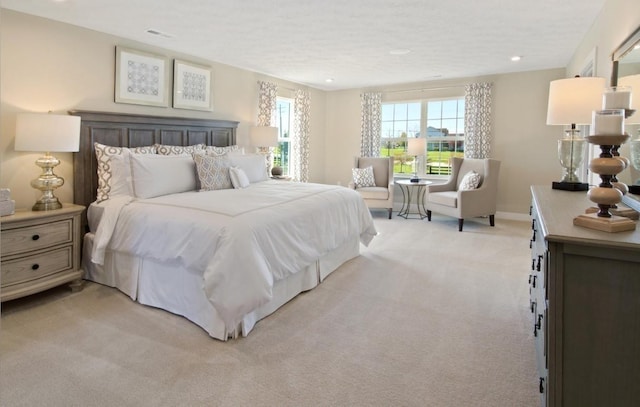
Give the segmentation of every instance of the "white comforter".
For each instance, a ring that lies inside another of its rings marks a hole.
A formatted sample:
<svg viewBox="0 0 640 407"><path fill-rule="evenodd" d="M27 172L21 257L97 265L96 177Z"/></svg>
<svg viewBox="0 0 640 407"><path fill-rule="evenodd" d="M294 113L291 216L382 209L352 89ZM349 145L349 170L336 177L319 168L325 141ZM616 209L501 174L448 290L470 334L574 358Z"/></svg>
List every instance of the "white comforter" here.
<svg viewBox="0 0 640 407"><path fill-rule="evenodd" d="M102 202L104 211L96 233L92 261L101 265L106 249L164 262L175 262L195 272L202 272L205 293L228 327L236 327L244 315L269 301L274 281L285 278L311 264L325 254L339 247L349 239L357 235L366 246L376 234L371 215L360 195L351 189L335 186L276 181L264 181L243 189L233 189L205 192L190 192L140 200L122 197Z"/></svg>

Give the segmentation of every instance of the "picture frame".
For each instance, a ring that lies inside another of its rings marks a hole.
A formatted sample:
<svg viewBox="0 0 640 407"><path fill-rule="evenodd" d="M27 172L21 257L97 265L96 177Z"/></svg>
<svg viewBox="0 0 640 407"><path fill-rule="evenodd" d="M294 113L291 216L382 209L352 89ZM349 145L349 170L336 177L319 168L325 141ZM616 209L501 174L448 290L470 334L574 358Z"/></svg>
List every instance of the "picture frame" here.
<svg viewBox="0 0 640 407"><path fill-rule="evenodd" d="M174 59L174 66L173 95L173 107L179 109L183 109L209 111L213 111L212 94L212 70L210 67L182 60Z"/></svg>
<svg viewBox="0 0 640 407"><path fill-rule="evenodd" d="M115 103L121 103L165 107L169 107L169 84L170 78L169 59L164 56L123 47L116 46L115 89Z"/></svg>

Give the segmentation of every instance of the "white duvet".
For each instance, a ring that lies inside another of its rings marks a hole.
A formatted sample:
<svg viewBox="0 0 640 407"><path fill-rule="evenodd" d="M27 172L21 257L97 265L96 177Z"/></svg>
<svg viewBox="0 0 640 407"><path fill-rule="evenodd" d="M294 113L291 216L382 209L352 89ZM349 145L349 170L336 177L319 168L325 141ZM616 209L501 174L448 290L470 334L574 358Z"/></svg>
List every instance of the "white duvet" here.
<svg viewBox="0 0 640 407"><path fill-rule="evenodd" d="M103 262L106 249L164 262L174 262L203 275L203 290L228 327L236 327L244 315L270 301L273 282L303 269L325 254L339 247L355 236L359 236L365 246L377 234L369 211L359 194L348 188L318 184L272 181L255 183L245 189L232 189L203 192L189 192L142 200L120 197L99 203L105 209L96 232L92 261L99 264Z"/></svg>

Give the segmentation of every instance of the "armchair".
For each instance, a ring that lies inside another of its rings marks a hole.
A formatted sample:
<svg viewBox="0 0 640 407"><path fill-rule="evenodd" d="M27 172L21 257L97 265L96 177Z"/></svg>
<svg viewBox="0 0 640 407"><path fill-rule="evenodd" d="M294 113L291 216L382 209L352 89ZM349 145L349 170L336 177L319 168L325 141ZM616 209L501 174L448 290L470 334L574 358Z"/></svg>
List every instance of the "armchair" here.
<svg viewBox="0 0 640 407"><path fill-rule="evenodd" d="M392 218L394 185L393 182L393 173L394 161L393 157L355 157L354 164L354 168L362 169L371 166L373 169L375 186L359 186L353 181L349 183L349 187L355 190L361 194L368 208L388 209L388 215L390 220Z"/></svg>
<svg viewBox="0 0 640 407"><path fill-rule="evenodd" d="M459 231L463 230L464 219L472 217L489 216L491 226L495 226L496 200L500 161L492 159L475 159L451 158L452 172L447 182L443 184L434 184L426 186L425 207L427 211L427 219L431 222L431 215L433 211L458 218ZM475 189L466 189L461 186L463 179L471 170L480 175L479 183Z"/></svg>

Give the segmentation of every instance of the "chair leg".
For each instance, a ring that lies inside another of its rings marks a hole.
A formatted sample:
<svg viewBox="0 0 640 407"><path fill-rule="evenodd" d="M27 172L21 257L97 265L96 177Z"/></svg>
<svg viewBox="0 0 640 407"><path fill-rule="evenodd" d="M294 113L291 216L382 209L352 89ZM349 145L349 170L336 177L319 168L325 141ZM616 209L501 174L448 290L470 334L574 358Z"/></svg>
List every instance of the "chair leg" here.
<svg viewBox="0 0 640 407"><path fill-rule="evenodd" d="M389 211L388 218L391 219L392 219L392 208L389 208L388 211Z"/></svg>
<svg viewBox="0 0 640 407"><path fill-rule="evenodd" d="M432 212L429 210L427 210L427 217L428 221L431 221L431 216Z"/></svg>
<svg viewBox="0 0 640 407"><path fill-rule="evenodd" d="M458 223L459 231L460 233L463 229L463 225L464 219L458 219Z"/></svg>
<svg viewBox="0 0 640 407"><path fill-rule="evenodd" d="M495 225L495 214L494 216L493 214L489 216L490 224L490 226L494 227Z"/></svg>

